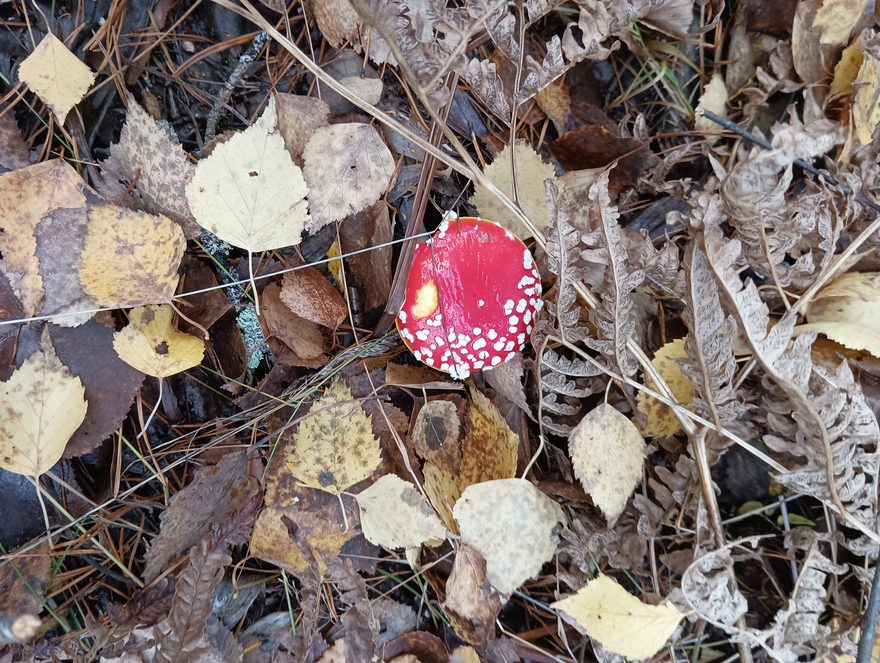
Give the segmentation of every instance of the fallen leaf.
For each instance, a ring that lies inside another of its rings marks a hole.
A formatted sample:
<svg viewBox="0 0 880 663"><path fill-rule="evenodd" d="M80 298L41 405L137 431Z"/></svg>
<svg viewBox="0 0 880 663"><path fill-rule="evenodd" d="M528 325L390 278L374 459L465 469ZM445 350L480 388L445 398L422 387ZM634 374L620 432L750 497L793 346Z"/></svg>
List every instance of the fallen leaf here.
<svg viewBox="0 0 880 663"><path fill-rule="evenodd" d="M113 432L121 426L144 379L144 375L120 359L113 349L114 330L92 320L75 328L69 328L50 326L50 333L57 356L69 369L71 373L82 381L88 406L85 419L69 440L64 453L65 458L77 457L94 450Z"/></svg>
<svg viewBox="0 0 880 663"><path fill-rule="evenodd" d="M359 289L363 295L361 311L368 312L385 306L390 292L392 275L392 224L389 218L388 205L381 200L374 205L351 217L339 227L340 252L348 256L343 260L350 273L347 285ZM368 252L354 253L369 248Z"/></svg>
<svg viewBox="0 0 880 663"><path fill-rule="evenodd" d="M693 384L682 372L679 364L674 360L686 358L685 339L681 338L667 343L657 350L652 361L654 367L669 387L678 402L685 408L692 407L695 396ZM640 391L637 398L638 410L646 416L647 422L642 431L643 436L669 436L681 431L680 423L671 408ZM656 385L648 377L647 385L656 392Z"/></svg>
<svg viewBox="0 0 880 663"><path fill-rule="evenodd" d="M355 496L361 511L361 524L364 535L370 542L388 548L414 548L431 541L441 541L446 538L447 531L436 515L426 499L412 483L405 481L393 474L385 474L373 484Z"/></svg>
<svg viewBox="0 0 880 663"><path fill-rule="evenodd" d="M0 106L0 173L26 167L30 164L28 147L24 141L13 112L8 106Z"/></svg>
<svg viewBox="0 0 880 663"><path fill-rule="evenodd" d="M288 151L296 164L301 166L303 152L313 133L320 127L327 126L330 110L326 102L317 98L276 92L275 96L278 119L278 129Z"/></svg>
<svg viewBox="0 0 880 663"><path fill-rule="evenodd" d="M728 93L723 76L716 72L705 86L697 106L694 123L695 129L716 139L721 135L722 129L719 125L700 114L699 110L704 109L723 117L727 115L726 108L728 97Z"/></svg>
<svg viewBox="0 0 880 663"><path fill-rule="evenodd" d="M127 363L143 373L159 378L167 377L186 370L200 364L204 356L205 347L203 339L175 330L172 323L173 308L169 305L137 307L129 312L129 324L114 335L113 346L120 357Z"/></svg>
<svg viewBox="0 0 880 663"><path fill-rule="evenodd" d="M276 283L271 283L264 288L261 294L261 312L260 321L277 361L289 365L317 367L325 363L325 353L330 349L332 342L329 334L317 324L294 313L280 300L281 286Z"/></svg>
<svg viewBox="0 0 880 663"><path fill-rule="evenodd" d="M67 114L83 97L95 80L95 73L75 56L65 45L50 32L41 41L30 55L21 63L18 77L50 107L58 120L59 124L63 125Z"/></svg>
<svg viewBox="0 0 880 663"><path fill-rule="evenodd" d="M280 295L280 299L294 314L334 331L348 315L348 309L341 295L333 286L316 268L304 267L283 275Z"/></svg>
<svg viewBox="0 0 880 663"><path fill-rule="evenodd" d="M851 272L844 274L820 291L807 306L806 313L808 324L797 326L795 332L815 331L852 350L865 350L880 359L880 272Z"/></svg>
<svg viewBox="0 0 880 663"><path fill-rule="evenodd" d="M495 405L475 388L470 388L471 403L467 410L461 460L458 475L462 489L469 485L495 479L506 479L514 476L516 472L517 452L519 445L519 438L509 427Z"/></svg>
<svg viewBox="0 0 880 663"><path fill-rule="evenodd" d="M867 0L823 0L813 19L813 28L818 29L820 35L819 40L822 45L842 46L848 43L850 34L858 23L867 4Z"/></svg>
<svg viewBox="0 0 880 663"><path fill-rule="evenodd" d="M83 288L102 307L119 308L171 302L178 282L178 269L186 248L186 241L180 228L167 218L112 205L98 205L89 207L87 236L83 250L80 277Z"/></svg>
<svg viewBox="0 0 880 663"><path fill-rule="evenodd" d="M424 480L423 487L431 504L442 521L448 529L454 533L458 533L458 527L453 516L453 507L462 494L462 490L457 475L430 462L426 462L422 469Z"/></svg>
<svg viewBox="0 0 880 663"><path fill-rule="evenodd" d="M684 616L670 602L663 605L649 605L641 602L610 577L601 574L573 595L550 605L562 613L566 620L585 632L608 650L631 659L640 660L650 658L662 648Z"/></svg>
<svg viewBox="0 0 880 663"><path fill-rule="evenodd" d="M0 251L2 255L2 270L8 277L11 285L23 303L25 316L35 316L41 309L44 292L36 255L37 243L35 234L37 225L46 214L60 208L76 209L85 206L84 181L69 164L60 159L56 159L32 165L22 169L0 175L0 216L3 220L3 226L0 232Z"/></svg>
<svg viewBox="0 0 880 663"><path fill-rule="evenodd" d="M442 605L445 614L449 619L457 635L467 642L476 645L484 645L489 637L495 633L495 620L503 605L502 596L490 587L487 581L485 560L476 550L462 543L457 549L452 570L446 582L446 597Z"/></svg>
<svg viewBox="0 0 880 663"><path fill-rule="evenodd" d="M834 73L829 92L829 99L851 94L853 90L853 83L861 68L864 58L861 45L860 40L856 40L841 52L840 58L834 69Z"/></svg>
<svg viewBox="0 0 880 663"><path fill-rule="evenodd" d="M623 511L629 498L642 479L646 447L644 439L632 422L608 403L600 405L587 413L572 431L569 438L570 450L574 469L584 488L609 521L615 520Z"/></svg>
<svg viewBox="0 0 880 663"><path fill-rule="evenodd" d="M296 443L288 450L287 461L290 472L306 485L338 495L351 486L369 477L378 466L381 460L379 440L373 435L370 419L354 399L344 381L340 380L326 390L324 394L314 405L308 417L301 422L295 434Z"/></svg>
<svg viewBox="0 0 880 663"><path fill-rule="evenodd" d="M0 566L0 615L4 616L5 628L15 632L17 619L28 615L36 620L36 624L41 623L37 616L42 612L44 605L44 591L49 583L53 560L49 544L45 542L40 544L26 554L18 556L10 555L6 563Z"/></svg>
<svg viewBox="0 0 880 663"><path fill-rule="evenodd" d="M355 33L360 22L358 14L348 0L314 0L308 3L310 10L322 33L330 44L335 48L339 48L347 43Z"/></svg>
<svg viewBox="0 0 880 663"><path fill-rule="evenodd" d="M461 440L462 428L462 413L458 409L464 405L463 399L456 398L452 400L429 400L418 412L412 430L411 438L413 448L420 457L449 472L457 473L460 465L462 450Z"/></svg>
<svg viewBox="0 0 880 663"><path fill-rule="evenodd" d="M183 293L191 292L195 294L179 294L176 299L176 305L181 313L201 327L197 327L182 317L179 323L180 330L198 335L203 333L202 329L209 329L232 307L232 303L224 290L216 287L218 283L215 273L206 262L192 255L186 255L183 260L181 271L183 275L180 286Z"/></svg>
<svg viewBox="0 0 880 663"><path fill-rule="evenodd" d="M253 125L215 148L211 155L200 161L186 191L190 207L198 224L230 244L253 253L299 244L304 226L308 220L306 196L307 190L301 170L294 163L286 149L277 127L275 99L270 98L267 108Z"/></svg>
<svg viewBox="0 0 880 663"><path fill-rule="evenodd" d="M525 141L517 140L513 149L510 145L506 145L484 172L487 178L506 195L519 203L526 215L539 230L545 231L548 223L547 209L544 186L544 180L556 177L553 166L546 163L538 153ZM482 217L495 221L522 237L528 237L532 235L521 222L512 216L511 212L499 202L493 194L479 184L475 184L475 191L470 200ZM516 173L516 196L514 192L514 165Z"/></svg>
<svg viewBox="0 0 880 663"><path fill-rule="evenodd" d="M82 382L63 365L55 353L48 330L44 328L41 348L34 352L8 380L0 385L0 468L35 478L50 469L61 457L68 441L84 419L87 409Z"/></svg>
<svg viewBox="0 0 880 663"><path fill-rule="evenodd" d="M101 162L101 173L97 183L97 190L108 200L152 213L165 215L181 226L188 240L196 237L203 231L195 221L187 203L185 189L194 172L185 152L179 142L171 137L166 130L143 109L129 93L127 97L127 116L118 143L111 146L109 158Z"/></svg>
<svg viewBox="0 0 880 663"><path fill-rule="evenodd" d="M854 91L850 113L850 134L844 151L848 154L858 147L871 144L874 131L880 121L880 106L877 102L877 97L880 92L880 61L876 56L876 43L873 48L866 48L862 44L862 51L864 58L858 73L851 86Z"/></svg>
<svg viewBox="0 0 880 663"><path fill-rule="evenodd" d="M360 123L342 123L319 128L313 133L303 153L304 165L303 173L309 188L309 208L312 218L307 228L313 233L329 224L361 211L376 202L387 189L394 171L395 163L389 150L372 126Z"/></svg>
<svg viewBox="0 0 880 663"><path fill-rule="evenodd" d="M460 529L462 541L474 548L486 559L487 578L495 589L506 594L513 592L524 582L540 572L542 565L553 557L559 540L555 532L557 523L564 521L562 509L527 480L513 478L485 482L467 486L452 511Z"/></svg>

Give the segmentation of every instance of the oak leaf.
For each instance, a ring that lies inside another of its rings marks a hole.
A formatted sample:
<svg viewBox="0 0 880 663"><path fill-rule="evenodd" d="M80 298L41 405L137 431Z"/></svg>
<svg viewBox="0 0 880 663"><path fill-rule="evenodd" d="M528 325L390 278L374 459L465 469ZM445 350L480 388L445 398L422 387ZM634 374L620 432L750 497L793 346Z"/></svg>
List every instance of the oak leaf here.
<svg viewBox="0 0 880 663"><path fill-rule="evenodd" d="M20 64L19 77L25 83L50 107L58 120L59 124L63 125L67 114L83 97L95 80L95 73L75 56L62 42L51 33L47 33L31 54Z"/></svg>
<svg viewBox="0 0 880 663"><path fill-rule="evenodd" d="M115 334L113 345L119 356L127 363L143 373L162 379L198 365L203 360L205 348L203 339L175 330L172 323L173 309L170 305L151 306L133 308L129 315L129 325Z"/></svg>

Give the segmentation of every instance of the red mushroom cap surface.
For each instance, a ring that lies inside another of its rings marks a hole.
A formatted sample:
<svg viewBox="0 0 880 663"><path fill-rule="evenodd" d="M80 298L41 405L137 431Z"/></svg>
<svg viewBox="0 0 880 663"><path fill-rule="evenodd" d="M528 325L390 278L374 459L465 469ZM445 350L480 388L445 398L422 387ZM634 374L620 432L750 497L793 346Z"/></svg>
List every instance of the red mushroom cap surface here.
<svg viewBox="0 0 880 663"><path fill-rule="evenodd" d="M523 348L532 330L536 315L542 305L540 275L530 252L516 235L492 221L468 217L444 221L430 240L416 247L406 286L405 300L396 322L401 337L417 359L458 379L465 379L472 371L491 368L511 359Z"/></svg>

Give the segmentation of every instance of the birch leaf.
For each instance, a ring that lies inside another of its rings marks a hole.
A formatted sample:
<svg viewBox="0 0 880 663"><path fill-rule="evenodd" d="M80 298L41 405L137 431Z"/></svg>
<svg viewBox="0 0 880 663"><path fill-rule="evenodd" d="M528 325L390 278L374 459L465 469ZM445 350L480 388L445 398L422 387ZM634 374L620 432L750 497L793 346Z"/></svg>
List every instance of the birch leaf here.
<svg viewBox="0 0 880 663"><path fill-rule="evenodd" d="M562 613L565 619L584 631L608 650L634 660L648 659L660 650L677 627L683 616L671 603L660 605L649 605L641 602L610 577L601 574L574 595L550 605Z"/></svg>
<svg viewBox="0 0 880 663"><path fill-rule="evenodd" d="M82 382L69 371L57 357L46 327L42 339L42 347L33 353L5 383L0 384L0 468L20 474L36 477L50 469L61 457L68 441L84 419L87 409Z"/></svg>
<svg viewBox="0 0 880 663"><path fill-rule="evenodd" d="M299 244L308 216L305 198L308 191L301 170L294 163L278 131L275 99L270 99L266 109L253 125L215 148L211 155L199 162L192 180L186 187L186 196L197 223L230 244L253 253Z"/></svg>
<svg viewBox="0 0 880 663"><path fill-rule="evenodd" d="M364 535L370 542L389 548L413 548L431 540L441 540L445 538L447 531L425 498L414 485L393 474L386 474L366 489L355 496L361 511L361 525Z"/></svg>
<svg viewBox="0 0 880 663"><path fill-rule="evenodd" d="M129 313L129 324L114 335L113 347L121 359L141 372L161 379L179 373L200 364L204 356L205 347L203 339L175 330L172 324L173 308L169 305L137 307Z"/></svg>
<svg viewBox="0 0 880 663"><path fill-rule="evenodd" d="M616 519L623 511L630 496L641 481L646 450L645 441L634 424L620 412L608 404L601 404L586 415L573 430L569 440L574 469L584 488L609 521Z"/></svg>
<svg viewBox="0 0 880 663"><path fill-rule="evenodd" d="M95 74L82 62L58 39L52 33L48 33L34 50L21 64L19 70L19 78L50 107L58 120L59 124L63 125L67 114L83 97L95 80Z"/></svg>
<svg viewBox="0 0 880 663"><path fill-rule="evenodd" d="M684 407L692 406L694 399L694 386L683 373L679 364L674 360L686 358L685 339L681 338L667 343L657 350L652 360L652 364L670 388L677 401ZM645 436L670 436L680 431L680 423L671 408L640 391L637 398L639 411L647 417L647 422L642 431ZM656 391L656 385L648 378L648 386Z"/></svg>

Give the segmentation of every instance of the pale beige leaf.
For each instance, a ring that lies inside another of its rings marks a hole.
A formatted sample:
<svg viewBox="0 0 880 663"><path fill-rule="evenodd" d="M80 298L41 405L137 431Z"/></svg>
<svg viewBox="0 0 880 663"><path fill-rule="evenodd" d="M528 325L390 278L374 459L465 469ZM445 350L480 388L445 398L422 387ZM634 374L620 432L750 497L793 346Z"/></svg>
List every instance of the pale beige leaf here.
<svg viewBox="0 0 880 663"><path fill-rule="evenodd" d="M614 520L622 513L630 496L641 481L646 450L645 441L633 422L609 404L602 404L589 412L572 431L569 439L570 451L576 476L580 479L585 490L609 520Z"/></svg>
<svg viewBox="0 0 880 663"><path fill-rule="evenodd" d="M113 345L120 358L141 372L155 377L162 378L179 373L200 364L204 356L205 346L201 338L175 330L172 323L173 309L170 305L136 307L129 313L129 324L114 335Z"/></svg>
<svg viewBox="0 0 880 663"><path fill-rule="evenodd" d="M83 421L87 410L84 387L80 379L72 375L57 357L46 327L43 334L41 348L35 351L9 379L0 385L0 468L20 474L36 477L50 469L61 457L68 441Z"/></svg>
<svg viewBox="0 0 880 663"><path fill-rule="evenodd" d="M129 95L127 117L118 142L110 147L110 157L101 163L101 173L97 188L106 199L121 202L125 201L129 206L156 214L162 214L170 218L181 226L187 238L191 239L199 235L201 228L195 221L187 203L185 188L194 171L180 143L174 139Z"/></svg>
<svg viewBox="0 0 880 663"><path fill-rule="evenodd" d="M676 399L682 406L690 408L693 404L695 393L693 385L682 372L680 365L676 360L686 358L685 339L681 338L667 343L657 350L651 362L669 387ZM640 391L637 398L639 411L646 416L647 422L642 431L645 436L670 436L680 431L680 423L671 408ZM657 390L656 386L649 377L646 382L651 389Z"/></svg>
<svg viewBox="0 0 880 663"><path fill-rule="evenodd" d="M852 85L854 92L852 103L850 128L851 134L850 141L856 144L852 147L870 144L875 129L880 121L880 105L876 102L880 92L880 84L878 80L880 76L880 61L872 54L872 50L863 49L864 59L855 80Z"/></svg>
<svg viewBox="0 0 880 663"><path fill-rule="evenodd" d="M844 46L849 40L850 34L859 21L867 3L867 0L823 0L821 6L816 12L813 22L813 28L818 30L820 35L819 39L821 44L835 46Z"/></svg>
<svg viewBox="0 0 880 663"><path fill-rule="evenodd" d="M325 391L324 395L314 404L309 416L301 423L295 435L295 442L288 450L287 464L292 474L304 484L335 494L339 493L370 476L381 461L379 440L373 435L371 420L353 397L345 382L341 380Z"/></svg>
<svg viewBox="0 0 880 663"><path fill-rule="evenodd" d="M80 277L84 291L96 300L100 306L118 308L169 302L173 296L179 279L178 270L186 248L186 240L179 226L163 215L153 215L113 205L106 204L89 207L87 232L80 269Z"/></svg>
<svg viewBox="0 0 880 663"><path fill-rule="evenodd" d="M698 103L694 124L696 130L714 136L721 136L721 127L714 122L698 113L700 109L708 110L722 117L726 117L726 106L728 98L728 92L723 77L720 73L715 73L705 87Z"/></svg>
<svg viewBox="0 0 880 663"><path fill-rule="evenodd" d="M485 482L468 486L457 501L453 510L463 541L474 548L486 559L488 580L494 588L503 593L513 592L524 582L538 573L544 563L553 557L558 541L555 530L558 523L565 519L561 508L525 479L510 478Z"/></svg>
<svg viewBox="0 0 880 663"><path fill-rule="evenodd" d="M308 227L309 231L314 232L327 225L364 209L378 200L388 187L394 170L394 160L389 150L372 126L360 123L344 123L323 127L316 130L306 146L303 155L305 165L303 172L309 188L309 207L312 219Z"/></svg>
<svg viewBox="0 0 880 663"><path fill-rule="evenodd" d="M63 125L67 114L83 97L95 80L95 73L82 62L58 39L52 33L48 33L35 49L21 64L19 70L19 78L51 108L59 123Z"/></svg>
<svg viewBox="0 0 880 663"><path fill-rule="evenodd" d="M880 272L850 272L843 275L820 291L807 307L806 316L809 324L798 326L795 332L800 333L811 330L820 333L850 349L867 351L876 357L880 357Z"/></svg>
<svg viewBox="0 0 880 663"><path fill-rule="evenodd" d="M553 166L544 162L540 155L524 141L517 140L514 149L508 144L485 170L485 175L499 189L511 199L518 201L526 215L539 230L546 230L548 222L544 180L556 177ZM475 184L475 192L470 201L477 209L481 217L496 221L523 238L532 235L522 223L513 217L508 209L501 204L491 192L478 184ZM516 173L516 195L514 195L514 164Z"/></svg>
<svg viewBox="0 0 880 663"><path fill-rule="evenodd" d="M584 631L608 650L634 660L648 659L660 650L675 630L684 616L670 603L659 605L647 605L629 593L612 578L601 574L574 595L550 605L561 612L567 620Z"/></svg>
<svg viewBox="0 0 880 663"><path fill-rule="evenodd" d="M412 548L432 540L436 541L445 539L447 531L421 492L412 484L393 474L386 474L366 489L355 496L361 510L361 525L364 535L370 542L389 548Z"/></svg>
<svg viewBox="0 0 880 663"><path fill-rule="evenodd" d="M199 162L192 180L186 187L187 200L198 224L232 245L254 253L299 244L304 226L308 220L306 197L308 191L301 171L293 162L278 131L275 101L272 97L260 118L249 128L216 147L211 155Z"/></svg>

